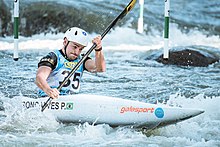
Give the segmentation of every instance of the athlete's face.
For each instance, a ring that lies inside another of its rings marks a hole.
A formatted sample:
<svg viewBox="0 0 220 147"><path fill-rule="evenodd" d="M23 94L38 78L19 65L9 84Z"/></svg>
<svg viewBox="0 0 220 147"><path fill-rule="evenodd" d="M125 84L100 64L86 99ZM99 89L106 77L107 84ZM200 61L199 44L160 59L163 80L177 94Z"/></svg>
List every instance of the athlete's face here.
<svg viewBox="0 0 220 147"><path fill-rule="evenodd" d="M66 49L66 52L68 59L73 60L77 58L81 53L81 52L85 46L82 45L75 42L72 42L70 41ZM66 44L67 46L67 42L68 42L67 40ZM65 45L65 42L64 43Z"/></svg>

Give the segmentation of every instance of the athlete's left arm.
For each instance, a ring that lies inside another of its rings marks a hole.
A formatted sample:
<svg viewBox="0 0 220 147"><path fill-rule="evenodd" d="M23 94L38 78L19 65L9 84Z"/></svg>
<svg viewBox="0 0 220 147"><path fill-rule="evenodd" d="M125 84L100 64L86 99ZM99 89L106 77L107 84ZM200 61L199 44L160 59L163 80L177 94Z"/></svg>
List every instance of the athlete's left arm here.
<svg viewBox="0 0 220 147"><path fill-rule="evenodd" d="M95 61L91 59L86 60L85 64L85 68L90 72L105 72L106 70L106 66L104 56L104 54L102 50L101 36L97 36L99 37L94 38L92 42L95 43L96 43L97 47L96 45L95 52Z"/></svg>

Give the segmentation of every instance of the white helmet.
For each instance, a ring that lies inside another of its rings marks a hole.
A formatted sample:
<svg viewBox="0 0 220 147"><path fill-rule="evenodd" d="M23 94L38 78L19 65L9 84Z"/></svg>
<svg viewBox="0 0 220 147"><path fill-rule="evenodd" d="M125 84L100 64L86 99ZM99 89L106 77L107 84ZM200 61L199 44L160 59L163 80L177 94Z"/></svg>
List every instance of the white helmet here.
<svg viewBox="0 0 220 147"><path fill-rule="evenodd" d="M77 27L73 27L69 29L65 32L64 37L64 38L66 37L68 41L70 41L78 43L84 46L87 46L88 44L88 36L87 32L82 29L81 29Z"/></svg>

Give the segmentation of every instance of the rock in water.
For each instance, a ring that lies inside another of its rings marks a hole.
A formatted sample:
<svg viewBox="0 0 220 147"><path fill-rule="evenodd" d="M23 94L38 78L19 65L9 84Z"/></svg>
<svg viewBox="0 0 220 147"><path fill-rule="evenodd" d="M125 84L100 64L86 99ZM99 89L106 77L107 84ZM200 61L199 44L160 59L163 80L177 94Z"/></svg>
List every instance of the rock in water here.
<svg viewBox="0 0 220 147"><path fill-rule="evenodd" d="M185 66L192 66L205 67L213 63L218 62L219 62L219 58L212 56L207 56L198 51L187 49L183 49L185 50L177 51L170 51L168 59L163 59L163 55L161 55L155 60L157 61L164 64L174 65Z"/></svg>

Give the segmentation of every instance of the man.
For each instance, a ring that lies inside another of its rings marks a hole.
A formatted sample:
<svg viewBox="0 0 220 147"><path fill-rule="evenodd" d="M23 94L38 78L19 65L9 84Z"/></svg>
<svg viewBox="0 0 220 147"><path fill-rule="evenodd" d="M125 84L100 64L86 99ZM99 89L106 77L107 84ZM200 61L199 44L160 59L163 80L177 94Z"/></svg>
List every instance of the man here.
<svg viewBox="0 0 220 147"><path fill-rule="evenodd" d="M105 72L106 68L104 56L102 51L101 36L94 38L92 42L96 44L95 53L95 61L88 57L80 66L76 71L72 77L67 81L60 91L57 90L57 88L64 79L74 67L78 63L82 57L81 52L83 48L87 46L88 42L88 35L85 31L81 29L76 27L72 27L66 31L64 36L63 47L61 50L57 50L53 52L51 52L46 56L42 58L38 64L38 68L36 76L36 85L40 88L39 92L38 92L40 96L48 96L52 98L58 98L59 94L64 95L74 93L78 93L80 88L80 84L82 75L84 70L91 72Z"/></svg>

